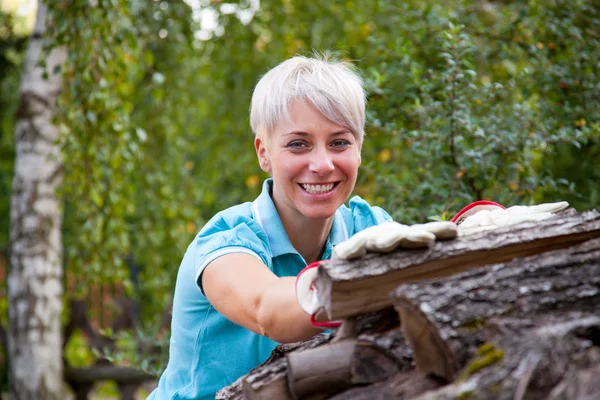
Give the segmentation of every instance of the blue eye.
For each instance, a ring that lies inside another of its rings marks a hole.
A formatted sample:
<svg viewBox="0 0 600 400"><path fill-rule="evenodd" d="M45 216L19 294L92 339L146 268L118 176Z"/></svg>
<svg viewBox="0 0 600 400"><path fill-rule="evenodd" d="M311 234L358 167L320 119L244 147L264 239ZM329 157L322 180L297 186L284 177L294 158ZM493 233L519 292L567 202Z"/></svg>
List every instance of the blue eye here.
<svg viewBox="0 0 600 400"><path fill-rule="evenodd" d="M288 144L287 147L293 149L304 149L304 148L308 147L306 143L302 141L293 141Z"/></svg>
<svg viewBox="0 0 600 400"><path fill-rule="evenodd" d="M331 146L337 148L343 148L349 146L351 143L349 141L339 139L341 140L336 140L331 143Z"/></svg>

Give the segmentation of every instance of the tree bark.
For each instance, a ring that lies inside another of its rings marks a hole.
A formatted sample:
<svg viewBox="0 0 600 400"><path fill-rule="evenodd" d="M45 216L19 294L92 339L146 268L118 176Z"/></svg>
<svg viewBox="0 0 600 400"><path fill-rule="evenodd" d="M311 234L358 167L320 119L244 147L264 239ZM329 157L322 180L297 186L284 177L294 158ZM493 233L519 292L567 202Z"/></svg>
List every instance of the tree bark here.
<svg viewBox="0 0 600 400"><path fill-rule="evenodd" d="M485 342L490 319L498 326L498 318L505 320L518 320L526 328L534 327L534 318L545 324L539 317L550 313L578 311L592 314L600 311L600 239L594 239L568 249L550 252L489 267L484 267L442 280L428 281L400 286L391 296L400 315L403 333L413 350L417 366L422 372L436 375L449 381L476 355L479 346Z"/></svg>
<svg viewBox="0 0 600 400"><path fill-rule="evenodd" d="M484 265L489 265L508 261L516 257L523 257L572 246L595 237L600 237L600 215L595 210L579 214L558 215L548 220L532 223L527 223L474 234L447 241L438 241L428 249L398 250L385 255L369 254L361 259L350 261L334 260L319 267L318 275L315 283L319 299L330 319L335 320L385 308L391 304L388 293L401 284L435 278L449 276Z"/></svg>
<svg viewBox="0 0 600 400"><path fill-rule="evenodd" d="M600 331L600 317L587 313L572 312L568 313L554 312L544 316L538 315L525 323L519 320L500 318L493 322L488 332L490 336L489 340L463 370L456 381L439 389L421 394L412 400L447 400L459 398L478 399L482 400L491 398L520 400L527 399L584 399L588 400L600 398L600 387L590 375L599 370L600 364L600 352L597 347L599 343L596 332Z"/></svg>
<svg viewBox="0 0 600 400"><path fill-rule="evenodd" d="M43 78L43 70L38 64L45 32L46 5L39 3L36 26L28 45L20 94L21 103L16 118L15 135L16 155L11 204L10 255L10 270L8 276L9 325L8 332L8 347L11 397L15 399L63 399L63 376L61 327L62 299L62 248L61 229L62 215L56 191L62 180L60 149L57 143L59 131L52 121L56 100L62 85L61 74L55 73L55 68L63 64L66 56L65 49L54 49L46 59L48 79Z"/></svg>

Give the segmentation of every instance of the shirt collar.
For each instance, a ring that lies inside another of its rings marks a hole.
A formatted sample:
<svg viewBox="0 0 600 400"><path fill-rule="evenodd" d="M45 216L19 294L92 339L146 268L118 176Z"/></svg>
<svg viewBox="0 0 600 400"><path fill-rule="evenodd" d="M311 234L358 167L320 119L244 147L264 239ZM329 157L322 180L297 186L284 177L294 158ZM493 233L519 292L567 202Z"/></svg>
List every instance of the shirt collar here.
<svg viewBox="0 0 600 400"><path fill-rule="evenodd" d="M267 235L273 258L285 254L299 254L292 245L286 233L278 213L271 197L273 181L270 177L264 181L262 191L258 198L252 204L252 210L255 219L261 226ZM348 238L348 231L342 215L339 209L335 213L331 231L327 240L323 255L323 259L327 259L331 257L331 252L333 247Z"/></svg>

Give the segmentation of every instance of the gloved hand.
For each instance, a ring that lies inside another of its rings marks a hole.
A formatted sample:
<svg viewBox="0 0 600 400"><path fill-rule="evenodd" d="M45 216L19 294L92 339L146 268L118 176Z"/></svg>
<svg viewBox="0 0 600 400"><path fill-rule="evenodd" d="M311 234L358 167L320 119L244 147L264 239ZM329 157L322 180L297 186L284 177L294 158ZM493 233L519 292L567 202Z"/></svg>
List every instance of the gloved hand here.
<svg viewBox="0 0 600 400"><path fill-rule="evenodd" d="M396 222L387 222L363 230L335 247L333 253L333 259L348 260L359 258L369 252L390 252L397 248L412 248L427 247L437 239L449 239L457 237L457 228L456 223L445 221L407 226ZM319 261L306 266L298 275L296 281L296 293L298 301L302 309L311 316L311 323L316 326L328 328L340 326L341 321L318 321L322 308L319 303L314 283L319 265L328 261Z"/></svg>
<svg viewBox="0 0 600 400"><path fill-rule="evenodd" d="M318 261L308 265L297 275L296 284L296 296L301 307L305 312L311 316L310 320L313 325L318 327L329 328L339 327L341 325L341 321L317 321L318 317L317 316L321 314L322 309L319 303L316 290L314 286L314 282L316 278L319 265L328 261Z"/></svg>
<svg viewBox="0 0 600 400"><path fill-rule="evenodd" d="M440 221L422 224L410 225L404 225L397 222L385 222L379 225L371 227L357 233L347 240L339 244L334 248L333 255L334 259L349 260L359 258L363 256L368 252L376 252L381 253L390 252L398 248L414 248L427 247L437 239L451 239L457 237L457 227L455 223L447 221Z"/></svg>
<svg viewBox="0 0 600 400"><path fill-rule="evenodd" d="M544 220L553 216L557 212L565 209L569 206L568 202L547 203L531 206L521 206L517 205L509 208L505 208L497 203L483 201L472 203L463 209L452 219L459 224L458 226L459 234L462 236L491 229L518 224L525 222L532 222ZM483 204L486 207L478 207Z"/></svg>

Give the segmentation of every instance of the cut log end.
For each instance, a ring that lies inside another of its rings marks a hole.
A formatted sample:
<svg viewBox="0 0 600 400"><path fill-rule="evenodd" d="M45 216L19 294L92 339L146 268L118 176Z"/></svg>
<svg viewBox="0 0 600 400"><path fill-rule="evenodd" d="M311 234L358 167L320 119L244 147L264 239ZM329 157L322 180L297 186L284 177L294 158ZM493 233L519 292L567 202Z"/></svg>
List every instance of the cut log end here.
<svg viewBox="0 0 600 400"><path fill-rule="evenodd" d="M453 352L446 342L442 338L438 330L433 323L428 320L424 313L420 310L406 298L399 298L397 301L397 309L400 316L402 331L413 351L413 355L418 369L425 374L431 374L443 379L447 382L453 381L458 369Z"/></svg>

